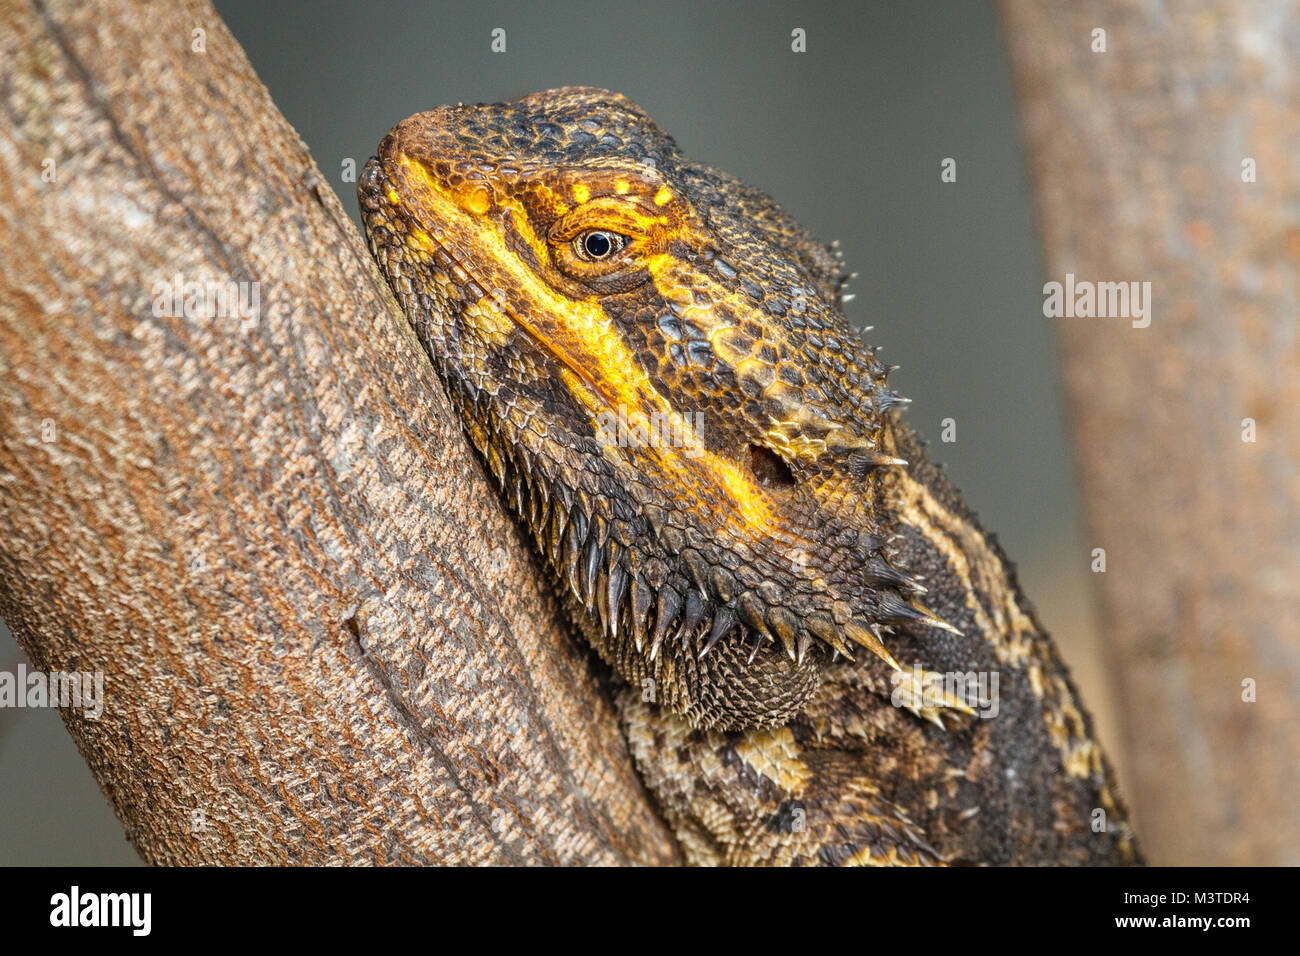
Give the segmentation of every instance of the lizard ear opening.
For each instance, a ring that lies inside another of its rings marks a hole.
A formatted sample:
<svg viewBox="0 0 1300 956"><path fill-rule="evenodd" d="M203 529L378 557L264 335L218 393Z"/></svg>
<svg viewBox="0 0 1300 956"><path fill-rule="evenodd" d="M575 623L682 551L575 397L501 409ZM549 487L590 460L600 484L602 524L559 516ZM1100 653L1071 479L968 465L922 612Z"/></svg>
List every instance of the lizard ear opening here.
<svg viewBox="0 0 1300 956"><path fill-rule="evenodd" d="M749 467L762 487L769 488L789 488L795 485L796 479L788 464L778 454L763 446L749 443L746 448Z"/></svg>

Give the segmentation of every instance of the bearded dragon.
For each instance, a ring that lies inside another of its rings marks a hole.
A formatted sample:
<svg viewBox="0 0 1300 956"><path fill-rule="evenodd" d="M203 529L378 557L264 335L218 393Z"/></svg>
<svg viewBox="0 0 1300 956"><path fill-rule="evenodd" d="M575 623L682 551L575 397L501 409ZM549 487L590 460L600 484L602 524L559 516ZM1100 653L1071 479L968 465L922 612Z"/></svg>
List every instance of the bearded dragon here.
<svg viewBox="0 0 1300 956"><path fill-rule="evenodd" d="M841 312L846 277L838 251L815 241L768 197L727 174L687 159L645 112L618 93L567 87L500 104L445 107L411 117L390 131L358 182L359 201L370 251L435 363L471 441L527 530L583 636L622 681L617 703L632 758L690 862L701 864L1133 863L1139 853L1110 769L1066 668L1017 584L1014 569L904 424L888 372Z"/></svg>

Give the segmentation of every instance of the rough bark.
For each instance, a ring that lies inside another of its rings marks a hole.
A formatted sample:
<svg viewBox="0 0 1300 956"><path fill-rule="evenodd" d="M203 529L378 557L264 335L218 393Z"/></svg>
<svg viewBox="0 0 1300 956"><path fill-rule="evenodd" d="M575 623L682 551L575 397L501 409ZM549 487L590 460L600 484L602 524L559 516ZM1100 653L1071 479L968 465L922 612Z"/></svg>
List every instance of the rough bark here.
<svg viewBox="0 0 1300 956"><path fill-rule="evenodd" d="M0 244L5 250L0 296L0 611L37 668L103 672L107 703L98 721L68 710L63 717L139 852L151 863L514 862L673 862L678 851L648 804L586 654L564 634L528 550L466 445L430 366L332 191L208 4L11 2L0 11ZM251 283L261 296L257 321L161 315L154 284L182 280Z"/></svg>
<svg viewBox="0 0 1300 956"><path fill-rule="evenodd" d="M1153 308L1148 329L1121 318L1061 318L1059 328L1094 547L1106 548L1107 570L1099 578L1112 671L1119 683L1138 832L1154 863L1300 864L1300 650L1300 197L1300 9L1295 2L1063 3L1005 0L1005 34L1022 103L1030 169L1036 182L1049 279L1150 280ZM1106 53L1091 50L1095 28L1106 30ZM1254 159L1258 181L1243 182L1243 160ZM1257 701L1243 701L1243 680L1257 685Z"/></svg>

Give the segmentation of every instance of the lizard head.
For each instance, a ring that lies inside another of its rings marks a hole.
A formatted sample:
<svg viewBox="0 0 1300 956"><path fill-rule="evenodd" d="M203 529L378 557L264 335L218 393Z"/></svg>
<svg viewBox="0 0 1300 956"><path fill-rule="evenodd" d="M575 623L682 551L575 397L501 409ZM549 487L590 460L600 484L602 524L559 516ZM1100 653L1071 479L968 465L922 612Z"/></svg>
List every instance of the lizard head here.
<svg viewBox="0 0 1300 956"><path fill-rule="evenodd" d="M503 104L448 107L416 115L393 128L360 178L359 198L371 251L437 364L472 441L529 528L559 587L585 609L587 637L623 677L699 726L736 729L781 723L800 711L835 658L863 648L897 668L882 641L882 625L940 623L916 601L920 588L893 559L885 496L889 470L898 465L885 422L898 397L885 386L886 372L840 313L841 270L836 252L814 241L769 198L725 174L690 161L645 113L618 93L571 87Z"/></svg>

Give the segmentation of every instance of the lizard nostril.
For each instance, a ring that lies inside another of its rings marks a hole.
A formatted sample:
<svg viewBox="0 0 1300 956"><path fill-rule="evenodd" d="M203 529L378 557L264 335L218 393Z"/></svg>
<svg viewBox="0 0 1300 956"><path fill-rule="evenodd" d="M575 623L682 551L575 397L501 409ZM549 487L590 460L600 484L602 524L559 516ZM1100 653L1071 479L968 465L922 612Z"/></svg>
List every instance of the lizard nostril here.
<svg viewBox="0 0 1300 956"><path fill-rule="evenodd" d="M762 487L775 488L792 487L796 482L793 472L784 460L774 452L763 446L751 444L746 446L750 468Z"/></svg>
<svg viewBox="0 0 1300 956"><path fill-rule="evenodd" d="M481 182L472 182L466 184L456 192L456 198L462 207L474 215L483 215L491 209L494 201L493 189L488 184Z"/></svg>

